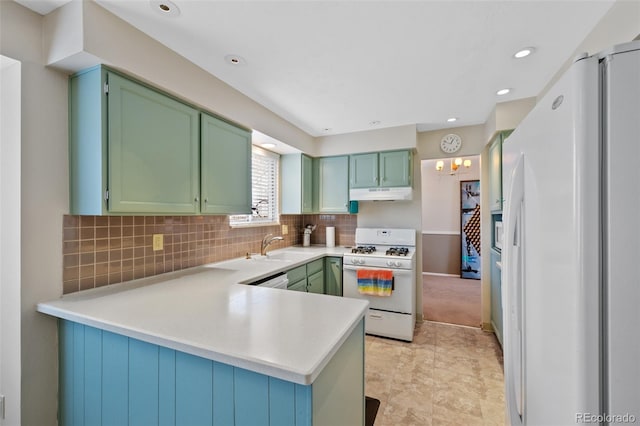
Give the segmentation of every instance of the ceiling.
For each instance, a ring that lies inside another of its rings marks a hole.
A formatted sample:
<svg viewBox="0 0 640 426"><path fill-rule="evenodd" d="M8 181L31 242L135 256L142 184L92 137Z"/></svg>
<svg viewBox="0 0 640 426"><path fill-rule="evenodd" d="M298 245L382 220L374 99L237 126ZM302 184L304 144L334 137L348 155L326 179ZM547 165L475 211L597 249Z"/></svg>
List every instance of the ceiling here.
<svg viewBox="0 0 640 426"><path fill-rule="evenodd" d="M162 13L158 7L162 0L94 0L100 5L313 136L318 136L413 124L421 131L485 123L496 103L536 96L567 60L573 57L576 48L613 4L613 0L527 1L367 1L233 1L173 0L178 13ZM15 0L44 15L69 0ZM535 54L523 59L514 59L513 54L524 46L536 47ZM234 65L224 59L229 55L240 56L240 64ZM511 87L511 93L497 97L496 90ZM446 122L451 116L459 119L454 123Z"/></svg>

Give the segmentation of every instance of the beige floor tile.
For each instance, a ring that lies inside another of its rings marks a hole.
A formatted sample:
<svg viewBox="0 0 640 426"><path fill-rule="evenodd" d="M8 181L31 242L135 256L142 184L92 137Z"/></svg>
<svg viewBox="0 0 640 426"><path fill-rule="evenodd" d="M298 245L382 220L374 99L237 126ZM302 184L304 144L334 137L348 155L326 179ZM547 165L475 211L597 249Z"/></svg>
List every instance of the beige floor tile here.
<svg viewBox="0 0 640 426"><path fill-rule="evenodd" d="M397 425L504 425L504 398L501 348L494 335L477 329L430 322L425 322L417 325L412 343L371 336L365 338L365 391L367 395L379 399L381 403L375 422L376 426Z"/></svg>

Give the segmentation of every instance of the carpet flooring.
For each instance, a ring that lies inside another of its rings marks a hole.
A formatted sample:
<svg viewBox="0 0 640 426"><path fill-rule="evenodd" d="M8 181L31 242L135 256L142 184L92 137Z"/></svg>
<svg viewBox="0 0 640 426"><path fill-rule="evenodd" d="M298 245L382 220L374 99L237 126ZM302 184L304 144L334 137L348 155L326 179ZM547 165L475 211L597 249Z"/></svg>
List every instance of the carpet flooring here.
<svg viewBox="0 0 640 426"><path fill-rule="evenodd" d="M423 275L423 311L425 320L444 323L481 328L481 281L477 280L452 277L429 275Z"/></svg>

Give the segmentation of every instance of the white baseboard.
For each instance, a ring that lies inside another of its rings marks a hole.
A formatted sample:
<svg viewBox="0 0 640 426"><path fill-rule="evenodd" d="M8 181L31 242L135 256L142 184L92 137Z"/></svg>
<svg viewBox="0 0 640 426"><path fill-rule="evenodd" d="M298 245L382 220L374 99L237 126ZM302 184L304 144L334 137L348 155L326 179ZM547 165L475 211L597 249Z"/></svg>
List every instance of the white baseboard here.
<svg viewBox="0 0 640 426"><path fill-rule="evenodd" d="M438 276L447 277L453 277L460 278L460 275L458 274L446 274L442 273L426 272L422 272L422 275Z"/></svg>

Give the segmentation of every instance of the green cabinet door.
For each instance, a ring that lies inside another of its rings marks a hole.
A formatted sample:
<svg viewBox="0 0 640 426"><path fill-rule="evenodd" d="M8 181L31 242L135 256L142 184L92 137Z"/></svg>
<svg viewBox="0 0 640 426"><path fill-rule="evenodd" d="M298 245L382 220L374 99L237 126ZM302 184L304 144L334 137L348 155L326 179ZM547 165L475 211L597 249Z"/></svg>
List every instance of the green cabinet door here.
<svg viewBox="0 0 640 426"><path fill-rule="evenodd" d="M340 257L325 257L325 293L331 295L342 296L342 263L343 259Z"/></svg>
<svg viewBox="0 0 640 426"><path fill-rule="evenodd" d="M196 213L199 207L197 200L199 192L199 146L198 111L169 97L110 72L107 77L108 83L108 213L148 213L161 214Z"/></svg>
<svg viewBox="0 0 640 426"><path fill-rule="evenodd" d="M349 193L349 160L348 156L337 156L333 157L324 157L316 159L318 172L317 192L318 196L318 212L323 213L348 213Z"/></svg>
<svg viewBox="0 0 640 426"><path fill-rule="evenodd" d="M502 160L501 156L502 144L502 135L498 134L491 143L489 149L489 191L490 211L498 212L502 210Z"/></svg>
<svg viewBox="0 0 640 426"><path fill-rule="evenodd" d="M391 151L379 153L379 185L382 187L402 187L411 186L412 162L411 152L407 150L400 151Z"/></svg>
<svg viewBox="0 0 640 426"><path fill-rule="evenodd" d="M324 294L324 271L320 271L315 273L309 276L307 280L307 291L313 293Z"/></svg>
<svg viewBox="0 0 640 426"><path fill-rule="evenodd" d="M503 317L501 283L501 268L498 266L501 259L501 254L492 248L490 256L491 262L490 274L491 282L491 323L495 333L501 345L503 341L502 333L503 327Z"/></svg>
<svg viewBox="0 0 640 426"><path fill-rule="evenodd" d="M303 154L301 157L302 164L301 183L301 194L302 204L301 209L302 213L313 213L313 207L313 169L312 158Z"/></svg>
<svg viewBox="0 0 640 426"><path fill-rule="evenodd" d="M287 289L289 290L296 291L306 292L307 290L307 280L303 279L292 284L288 285Z"/></svg>
<svg viewBox="0 0 640 426"><path fill-rule="evenodd" d="M201 193L201 212L217 214L251 214L251 137L249 132L239 128L207 114L201 113L201 131L202 135L201 150L201 168L202 172Z"/></svg>
<svg viewBox="0 0 640 426"><path fill-rule="evenodd" d="M311 157L303 154L288 154L280 156L281 180L281 214L301 214L313 212L313 186L314 182L313 177L313 161Z"/></svg>
<svg viewBox="0 0 640 426"><path fill-rule="evenodd" d="M378 186L378 153L367 153L363 154L350 155L349 174L350 177L349 182L351 188L369 188Z"/></svg>

